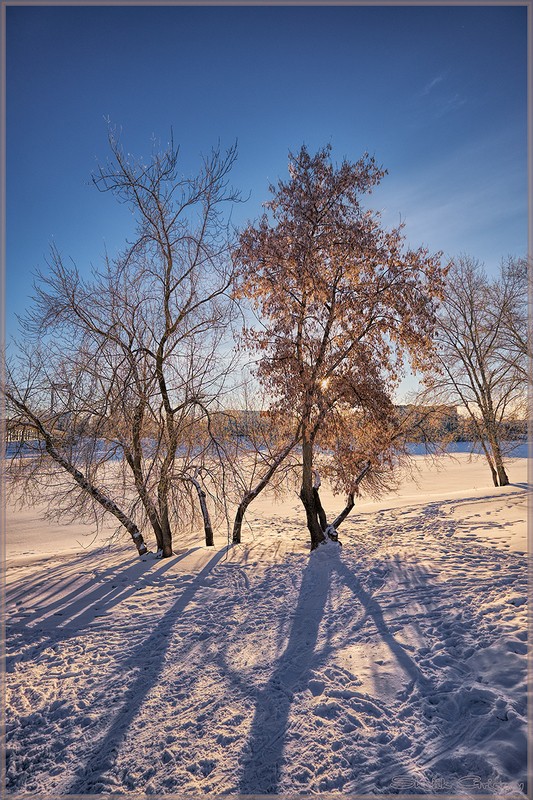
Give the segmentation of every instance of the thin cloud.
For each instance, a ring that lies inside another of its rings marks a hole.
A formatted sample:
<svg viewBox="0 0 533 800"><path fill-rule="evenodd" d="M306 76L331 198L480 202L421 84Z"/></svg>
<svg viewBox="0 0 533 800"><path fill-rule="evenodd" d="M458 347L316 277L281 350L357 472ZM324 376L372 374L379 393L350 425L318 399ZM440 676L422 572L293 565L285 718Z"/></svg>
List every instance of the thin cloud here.
<svg viewBox="0 0 533 800"><path fill-rule="evenodd" d="M439 75L431 80L424 88L420 93L421 97L428 95L433 89L433 88L444 80L444 75Z"/></svg>
<svg viewBox="0 0 533 800"><path fill-rule="evenodd" d="M374 202L368 206L381 208L384 225L389 226L398 224L400 217L406 224L405 232L408 242L414 246L424 243L434 250L442 250L452 255L462 252L469 252L484 261L488 269L496 269L501 258L507 254L522 255L527 245L527 188L525 176L525 152L517 146L514 138L504 129L475 142L470 142L428 165L393 176L375 191ZM486 163L492 164L491 170L486 169Z"/></svg>
<svg viewBox="0 0 533 800"><path fill-rule="evenodd" d="M442 86L439 91L435 91L436 87L445 82L447 77L446 72L435 77L425 85L423 89L416 95L417 104L423 98L428 98L427 102L429 111L433 119L438 119L460 108L467 102L466 98L458 92L453 93L453 88Z"/></svg>
<svg viewBox="0 0 533 800"><path fill-rule="evenodd" d="M444 102L442 102L437 110L434 115L434 118L439 118L462 107L468 100L457 93L447 98Z"/></svg>

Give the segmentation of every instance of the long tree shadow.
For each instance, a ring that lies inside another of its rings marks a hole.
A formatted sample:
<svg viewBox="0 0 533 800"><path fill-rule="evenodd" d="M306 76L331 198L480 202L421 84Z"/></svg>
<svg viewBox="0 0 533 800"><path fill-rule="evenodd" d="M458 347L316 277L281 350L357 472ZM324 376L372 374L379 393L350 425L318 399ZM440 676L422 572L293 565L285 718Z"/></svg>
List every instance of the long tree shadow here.
<svg viewBox="0 0 533 800"><path fill-rule="evenodd" d="M117 752L131 724L142 706L149 691L155 686L164 666L164 658L169 645L170 637L179 615L189 604L207 576L215 566L226 554L228 548L224 547L210 559L172 606L167 610L150 635L130 656L122 665L124 680L128 681L128 674L142 664L142 668L138 676L129 686L126 701L103 736L97 742L93 752L84 765L80 765L77 774L62 794L90 794L99 783L102 777L112 766Z"/></svg>
<svg viewBox="0 0 533 800"><path fill-rule="evenodd" d="M88 551L80 555L73 556L69 554L55 557L53 566L50 565L50 557L45 557L34 560L22 565L13 565L7 560L6 565L6 574L16 574L28 566L32 568L33 573L31 577L24 576L6 587L6 601L7 607L21 601L28 603L34 600L44 601L48 600L78 580L80 575L94 574L94 551Z"/></svg>
<svg viewBox="0 0 533 800"><path fill-rule="evenodd" d="M303 575L301 587L287 646L267 684L257 697L256 707L247 748L248 752L239 781L239 793L244 794L276 794L283 762L284 742L292 698L292 691L298 683L303 682L312 667L319 629L326 603L333 564L329 561L321 563L312 555Z"/></svg>
<svg viewBox="0 0 533 800"><path fill-rule="evenodd" d="M284 761L284 749L290 711L294 690L305 685L311 677L311 671L322 663L327 652L316 653L319 632L333 575L337 574L359 603L365 620L371 617L379 634L406 676L408 693L416 683L427 691L432 685L402 644L395 638L385 620L381 607L340 559L339 549L329 546L327 557L322 559L320 551L312 554L303 576L297 605L287 645L271 677L263 689L258 693L255 711L248 742L244 749L245 756L238 787L239 794L277 794Z"/></svg>
<svg viewBox="0 0 533 800"><path fill-rule="evenodd" d="M431 688L431 683L422 672L407 650L394 636L386 622L381 606L369 593L353 573L346 566L338 556L335 560L336 571L357 600L359 601L373 621L376 629L382 640L389 649L392 655L409 680L408 690L416 684L426 689Z"/></svg>
<svg viewBox="0 0 533 800"><path fill-rule="evenodd" d="M323 565L312 555L303 576L288 643L270 679L258 696L247 748L248 753L244 763L239 783L239 793L244 794L276 794L283 764L283 748L293 691L297 683L302 682L311 668L321 620L324 613L332 567L329 561Z"/></svg>
<svg viewBox="0 0 533 800"><path fill-rule="evenodd" d="M165 561L154 560L147 564L138 561L131 563L125 568L122 564L107 568L99 573L97 586L95 586L94 575L88 573L85 579L77 582L74 589L65 595L59 596L61 581L60 573L55 576L55 581L59 585L57 591L51 590L48 602L44 602L39 608L26 614L22 620L9 620L6 626L10 639L15 640L17 632L22 634L25 646L24 652L6 656L6 670L10 671L18 661L33 660L49 646L76 636L99 617L107 614L116 606L136 593L140 587L134 582L140 578L147 580L159 580L164 573L180 560L194 551L189 550L181 554Z"/></svg>
<svg viewBox="0 0 533 800"><path fill-rule="evenodd" d="M95 570L93 551L83 556L51 569L43 563L43 571L38 577L28 580L24 579L6 590L6 603L8 608L23 598L24 606L34 602L37 608L27 613L27 621L34 621L47 616L56 608L61 608L62 614L68 618L71 608L76 608L82 596L90 601L89 593L101 597L103 592L110 588L118 588L112 584L131 583L132 579L142 578L148 571L161 573L170 566L199 548L198 547L175 554L169 561L160 561L150 555L134 561L128 556L120 562ZM82 569L86 560L89 569ZM66 592L69 587L73 588Z"/></svg>

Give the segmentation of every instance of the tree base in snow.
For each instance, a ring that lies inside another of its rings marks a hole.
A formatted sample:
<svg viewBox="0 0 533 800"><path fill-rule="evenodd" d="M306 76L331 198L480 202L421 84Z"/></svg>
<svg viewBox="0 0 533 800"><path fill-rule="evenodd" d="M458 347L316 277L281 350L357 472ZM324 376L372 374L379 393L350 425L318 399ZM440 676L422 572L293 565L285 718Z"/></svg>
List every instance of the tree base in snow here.
<svg viewBox="0 0 533 800"><path fill-rule="evenodd" d="M330 525L326 528L325 532L326 536L332 541L337 542L340 546L341 544L338 539L338 533L336 529L331 525Z"/></svg>

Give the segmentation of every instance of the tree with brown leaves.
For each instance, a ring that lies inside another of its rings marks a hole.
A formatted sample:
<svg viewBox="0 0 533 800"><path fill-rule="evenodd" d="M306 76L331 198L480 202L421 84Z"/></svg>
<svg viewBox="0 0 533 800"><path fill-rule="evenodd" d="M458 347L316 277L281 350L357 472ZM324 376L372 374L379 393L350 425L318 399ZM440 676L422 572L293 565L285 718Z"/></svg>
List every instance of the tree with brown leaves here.
<svg viewBox="0 0 533 800"><path fill-rule="evenodd" d="M390 394L400 375L405 355L415 369L424 369L429 363L435 319L435 300L442 291L444 272L438 255L430 255L424 247L414 250L405 247L402 226L388 231L382 226L379 214L366 209L362 202L386 173L367 154L354 163L344 160L340 166L333 165L329 145L311 156L304 145L297 155L289 155L289 180L270 187L272 196L258 225L250 224L242 233L234 257L239 273L239 294L252 302L260 324L245 331L247 345L258 353L257 377L270 395L276 410L297 417L302 453L300 493L313 550L332 532L319 500L317 468L321 454L331 453L329 470L335 485L348 493L348 511L361 480L370 481L381 475L394 450L394 410Z"/></svg>

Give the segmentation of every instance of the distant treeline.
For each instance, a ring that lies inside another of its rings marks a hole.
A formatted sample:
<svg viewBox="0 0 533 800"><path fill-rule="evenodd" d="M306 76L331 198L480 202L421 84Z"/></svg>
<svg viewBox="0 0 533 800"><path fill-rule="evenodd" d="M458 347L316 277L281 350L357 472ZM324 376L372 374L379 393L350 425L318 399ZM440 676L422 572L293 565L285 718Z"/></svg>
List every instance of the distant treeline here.
<svg viewBox="0 0 533 800"><path fill-rule="evenodd" d="M459 414L456 406L450 405L420 406L408 404L396 406L399 420L404 426L404 441L416 443L445 440L459 442L470 442L476 439L473 423L470 419ZM274 425L271 412L264 410L253 410L234 409L212 413L209 424L220 433L223 429L227 434L239 437L248 437L261 431L266 438ZM6 443L32 441L40 438L34 429L6 419L3 426ZM528 435L527 420L510 419L501 423L501 431L502 439L512 441L526 440ZM57 426L58 433L69 425L62 426L59 418Z"/></svg>

